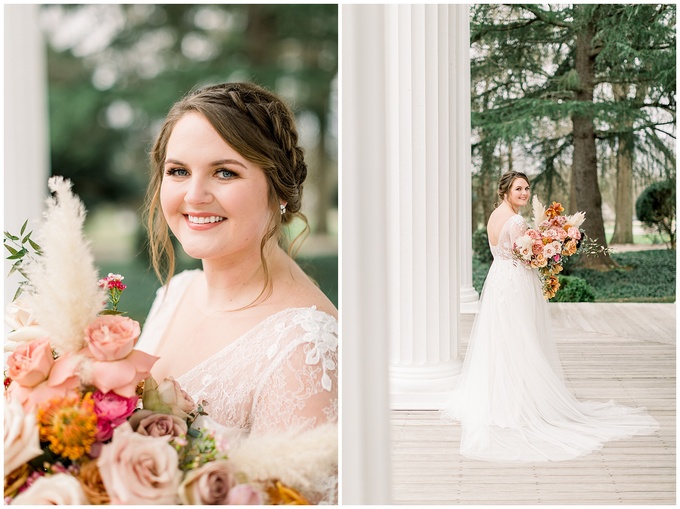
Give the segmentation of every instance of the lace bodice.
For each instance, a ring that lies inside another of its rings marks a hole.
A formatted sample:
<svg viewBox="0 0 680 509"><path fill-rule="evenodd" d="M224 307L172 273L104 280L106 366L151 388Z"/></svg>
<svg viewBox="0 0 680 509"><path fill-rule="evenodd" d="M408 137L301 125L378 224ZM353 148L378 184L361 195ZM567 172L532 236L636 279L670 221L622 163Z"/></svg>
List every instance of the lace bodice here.
<svg viewBox="0 0 680 509"><path fill-rule="evenodd" d="M206 409L211 419L224 426L251 434L294 428L311 428L321 423L337 421L338 407L338 324L334 317L312 307L286 309L272 315L212 356L177 378L178 382L197 402L205 399L208 403ZM163 288L158 291L137 348L151 353L155 352L167 325L196 271L186 271L172 278L165 300Z"/></svg>
<svg viewBox="0 0 680 509"><path fill-rule="evenodd" d="M513 246L516 239L523 235L528 228L526 221L521 215L517 214L508 218L503 225L499 233L498 242L495 246L490 243L489 244L494 260L515 260L512 252Z"/></svg>

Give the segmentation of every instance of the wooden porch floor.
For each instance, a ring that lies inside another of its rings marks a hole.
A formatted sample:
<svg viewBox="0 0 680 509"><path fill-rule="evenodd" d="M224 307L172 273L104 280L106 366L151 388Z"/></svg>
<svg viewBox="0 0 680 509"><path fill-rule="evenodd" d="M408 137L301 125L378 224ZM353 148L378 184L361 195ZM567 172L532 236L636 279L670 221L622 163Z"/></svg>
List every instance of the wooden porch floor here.
<svg viewBox="0 0 680 509"><path fill-rule="evenodd" d="M438 411L392 411L392 477L393 504L676 504L676 393L675 304L588 304L569 304L551 304L554 328L568 384L579 399L613 400L631 406L645 406L661 425L656 434L607 443L602 450L571 461L551 463L515 464L492 463L466 459L459 455L460 424L439 420ZM474 315L462 315L461 322L463 339L460 351L464 354Z"/></svg>

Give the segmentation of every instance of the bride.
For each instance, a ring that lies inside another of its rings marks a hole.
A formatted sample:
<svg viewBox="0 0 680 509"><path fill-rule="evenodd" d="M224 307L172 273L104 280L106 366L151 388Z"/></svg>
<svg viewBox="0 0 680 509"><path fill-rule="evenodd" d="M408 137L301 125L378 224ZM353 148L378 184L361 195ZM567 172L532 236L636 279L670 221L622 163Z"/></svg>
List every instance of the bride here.
<svg viewBox="0 0 680 509"><path fill-rule="evenodd" d="M307 172L292 113L276 96L257 86L245 83L228 83L199 89L177 102L170 111L151 151L152 174L148 192L148 223L153 266L166 285L158 291L137 348L160 357L151 372L157 381L172 375L197 403L205 399L210 419L242 436L313 428L338 419L337 309L279 245L282 227L297 217L307 222L300 211L302 188ZM174 254L168 228L189 256L202 260L202 270L186 271L173 276Z"/></svg>
<svg viewBox="0 0 680 509"><path fill-rule="evenodd" d="M549 312L536 271L528 268L512 257L513 242L527 230L527 224L518 211L528 202L530 195L529 179L523 173L511 171L501 177L498 187L500 203L490 216L487 228L490 246L494 259L483 288L478 316L475 320L458 385L442 417L462 422L460 455L478 460L531 462L568 460L598 450L606 441L655 432L659 424L642 409L626 407L610 402L578 401L567 389L550 324Z"/></svg>

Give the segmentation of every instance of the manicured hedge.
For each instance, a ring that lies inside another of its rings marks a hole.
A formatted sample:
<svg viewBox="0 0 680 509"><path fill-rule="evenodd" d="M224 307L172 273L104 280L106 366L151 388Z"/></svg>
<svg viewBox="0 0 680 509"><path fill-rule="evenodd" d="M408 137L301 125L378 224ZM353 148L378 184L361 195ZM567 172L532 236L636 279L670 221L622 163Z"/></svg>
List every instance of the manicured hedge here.
<svg viewBox="0 0 680 509"><path fill-rule="evenodd" d="M559 278L560 287L557 293L551 300L551 302L595 302L595 293L593 289L586 280L575 276L564 276L560 275Z"/></svg>

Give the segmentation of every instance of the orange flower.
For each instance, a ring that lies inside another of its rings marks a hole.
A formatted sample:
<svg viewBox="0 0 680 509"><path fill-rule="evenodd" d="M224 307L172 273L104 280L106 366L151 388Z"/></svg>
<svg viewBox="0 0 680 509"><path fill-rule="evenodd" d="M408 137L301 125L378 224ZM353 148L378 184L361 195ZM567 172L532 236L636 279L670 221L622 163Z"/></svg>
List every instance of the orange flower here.
<svg viewBox="0 0 680 509"><path fill-rule="evenodd" d="M570 241L566 242L563 248L562 253L564 256L569 256L573 255L576 251L577 250L577 246L576 241L572 240L568 240Z"/></svg>
<svg viewBox="0 0 680 509"><path fill-rule="evenodd" d="M551 206L547 208L545 215L550 219L554 218L560 215L564 210L564 209L561 204L557 202L553 202Z"/></svg>
<svg viewBox="0 0 680 509"><path fill-rule="evenodd" d="M544 295L547 300L555 296L560 287L559 279L555 276L552 275L545 279L544 284Z"/></svg>
<svg viewBox="0 0 680 509"><path fill-rule="evenodd" d="M97 426L97 416L94 410L94 403L91 392L82 397L62 398L54 398L40 405L37 415L41 441L50 442L50 449L57 454L75 461L90 451L90 447L96 440Z"/></svg>
<svg viewBox="0 0 680 509"><path fill-rule="evenodd" d="M556 275L560 273L563 269L562 265L561 265L557 264L559 265L555 265L551 268L550 273L552 275Z"/></svg>
<svg viewBox="0 0 680 509"><path fill-rule="evenodd" d="M270 499L270 503L273 505L310 505L310 503L299 493L295 490L289 487L284 485L279 481L274 481L267 489L267 493Z"/></svg>

